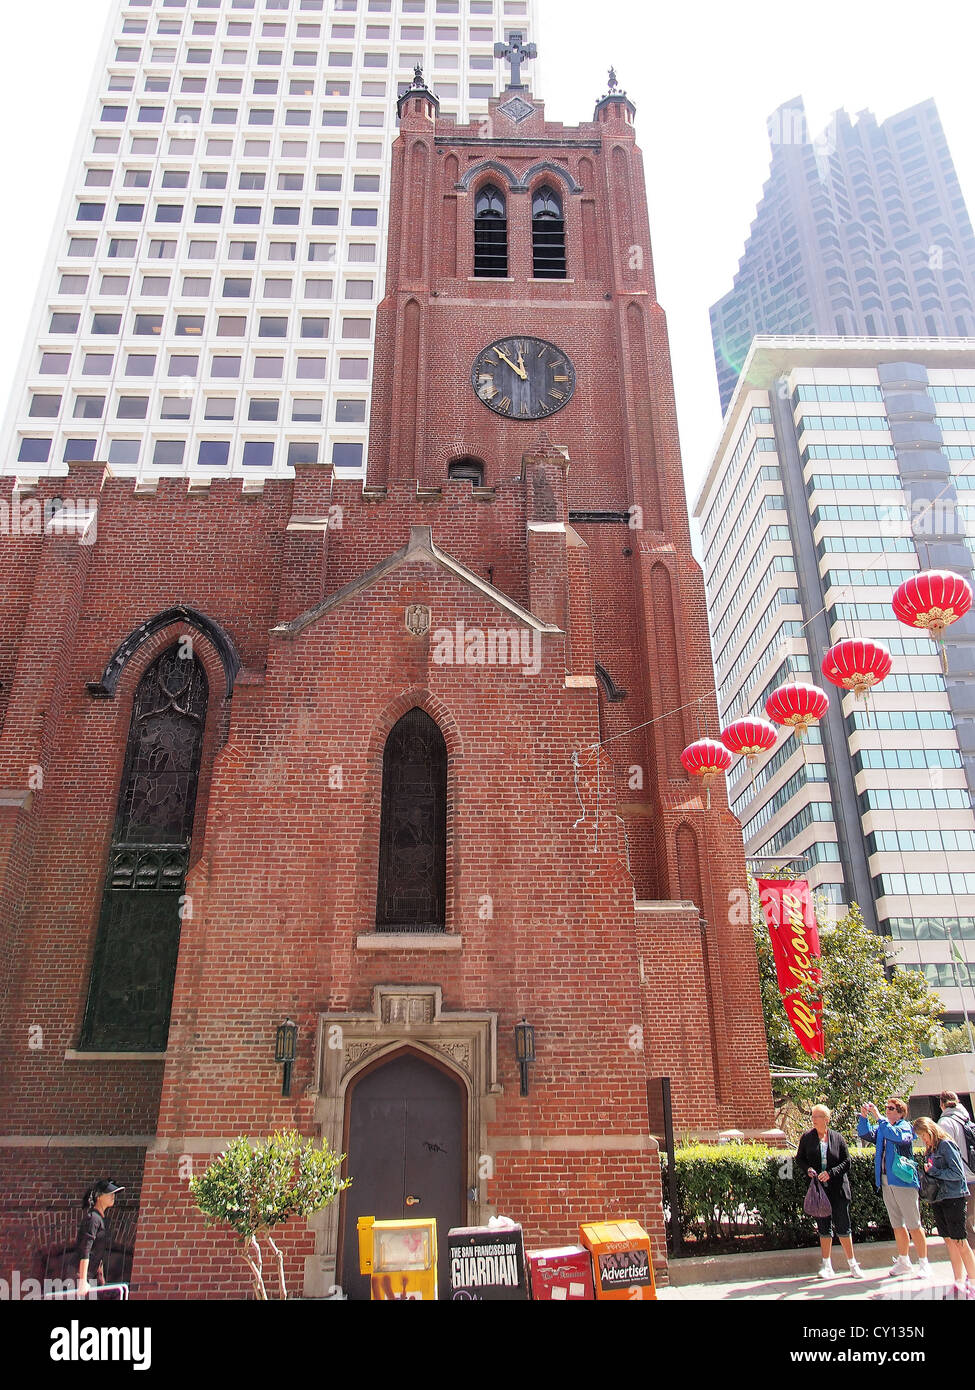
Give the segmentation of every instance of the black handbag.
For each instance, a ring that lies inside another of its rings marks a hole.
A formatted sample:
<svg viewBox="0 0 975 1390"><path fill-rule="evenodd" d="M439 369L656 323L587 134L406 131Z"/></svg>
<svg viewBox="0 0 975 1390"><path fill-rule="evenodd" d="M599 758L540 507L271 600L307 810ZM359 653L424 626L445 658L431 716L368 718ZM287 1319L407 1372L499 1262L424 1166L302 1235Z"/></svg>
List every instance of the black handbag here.
<svg viewBox="0 0 975 1390"><path fill-rule="evenodd" d="M935 1202L939 1200L940 1184L939 1179L923 1170L920 1172L920 1195L922 1199L928 1202Z"/></svg>

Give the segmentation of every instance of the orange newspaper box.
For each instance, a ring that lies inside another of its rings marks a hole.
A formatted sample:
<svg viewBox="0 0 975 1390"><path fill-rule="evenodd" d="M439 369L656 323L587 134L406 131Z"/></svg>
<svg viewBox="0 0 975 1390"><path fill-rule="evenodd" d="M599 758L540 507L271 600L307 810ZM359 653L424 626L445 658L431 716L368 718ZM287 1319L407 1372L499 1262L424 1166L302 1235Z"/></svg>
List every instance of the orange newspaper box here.
<svg viewBox="0 0 975 1390"><path fill-rule="evenodd" d="M580 1225L581 1242L591 1252L595 1287L595 1299L600 1300L656 1300L656 1295L649 1235L637 1221L620 1221L585 1223Z"/></svg>

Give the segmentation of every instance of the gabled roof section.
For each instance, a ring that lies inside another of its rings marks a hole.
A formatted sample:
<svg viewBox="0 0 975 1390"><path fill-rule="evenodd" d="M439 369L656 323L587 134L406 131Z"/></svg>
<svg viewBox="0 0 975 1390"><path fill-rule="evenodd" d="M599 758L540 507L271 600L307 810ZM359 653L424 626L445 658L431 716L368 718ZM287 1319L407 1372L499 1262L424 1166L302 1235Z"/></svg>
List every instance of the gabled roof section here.
<svg viewBox="0 0 975 1390"><path fill-rule="evenodd" d="M436 547L432 538L432 528L428 525L411 526L408 544L356 579L345 585L320 603L291 621L274 627L272 633L285 637L293 637L326 613L366 590L378 581L404 565L415 562L435 564L498 608L510 618L542 633L561 634L561 629L555 625L541 620L453 558Z"/></svg>

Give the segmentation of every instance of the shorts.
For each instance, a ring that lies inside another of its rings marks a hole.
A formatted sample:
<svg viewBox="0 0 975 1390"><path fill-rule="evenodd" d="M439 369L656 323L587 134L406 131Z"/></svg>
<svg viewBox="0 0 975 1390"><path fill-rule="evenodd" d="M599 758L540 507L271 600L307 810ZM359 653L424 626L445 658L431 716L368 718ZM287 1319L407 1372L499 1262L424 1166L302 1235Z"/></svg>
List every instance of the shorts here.
<svg viewBox="0 0 975 1390"><path fill-rule="evenodd" d="M938 1233L942 1238L960 1241L966 1241L966 1197L957 1197L931 1203Z"/></svg>
<svg viewBox="0 0 975 1390"><path fill-rule="evenodd" d="M831 1200L831 1217L816 1218L818 1234L822 1237L847 1237L851 1235L850 1201L841 1194Z"/></svg>
<svg viewBox="0 0 975 1390"><path fill-rule="evenodd" d="M882 1185L882 1194L892 1226L895 1230L902 1227L911 1230L921 1229L918 1188L890 1185L884 1175Z"/></svg>

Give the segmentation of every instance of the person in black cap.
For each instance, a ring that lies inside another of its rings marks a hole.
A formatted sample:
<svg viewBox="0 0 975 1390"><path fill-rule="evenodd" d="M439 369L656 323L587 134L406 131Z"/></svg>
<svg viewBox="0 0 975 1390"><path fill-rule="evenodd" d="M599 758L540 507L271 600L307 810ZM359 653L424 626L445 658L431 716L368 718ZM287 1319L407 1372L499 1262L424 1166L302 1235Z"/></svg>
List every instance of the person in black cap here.
<svg viewBox="0 0 975 1390"><path fill-rule="evenodd" d="M85 1202L85 1213L79 1232L76 1251L78 1262L78 1298L87 1297L90 1289L89 1270L100 1287L106 1283L103 1262L106 1234L104 1214L114 1205L116 1193L125 1189L108 1178L96 1182L87 1192Z"/></svg>

